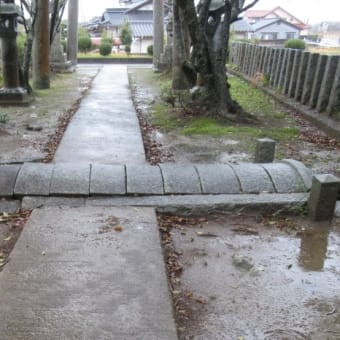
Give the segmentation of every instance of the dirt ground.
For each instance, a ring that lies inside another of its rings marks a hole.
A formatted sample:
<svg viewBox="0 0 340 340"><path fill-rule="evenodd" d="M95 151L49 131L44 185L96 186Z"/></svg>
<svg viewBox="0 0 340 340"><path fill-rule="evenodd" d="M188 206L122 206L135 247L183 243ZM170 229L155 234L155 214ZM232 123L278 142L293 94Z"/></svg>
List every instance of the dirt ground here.
<svg viewBox="0 0 340 340"><path fill-rule="evenodd" d="M245 161L252 161L254 157L254 152L256 140L255 138L244 139L244 134L238 138L234 135L231 137L218 137L191 135L187 136L180 133L176 129L166 132L156 128L149 131L154 142L158 144L159 148L165 157L160 157L161 161L172 161L180 163L221 163ZM277 104L280 111L286 114L285 118L281 120L281 124L285 124L288 120L291 126L299 127L299 136L294 140L287 143L277 143L276 159L291 158L302 161L305 165L309 167L316 173L331 173L340 177L340 144L329 138L319 129L298 114L281 105ZM130 76L130 81L133 87L135 104L141 115L144 115L146 120L150 119L150 115L154 104L161 101L160 97L162 88L160 82L152 75L148 69L129 68ZM263 122L270 125L274 120L270 122ZM273 125L272 130L278 126ZM269 96L269 101L274 101Z"/></svg>
<svg viewBox="0 0 340 340"><path fill-rule="evenodd" d="M80 66L76 73L64 74L55 75L52 79L51 84L51 89L36 91L35 100L31 102L29 106L1 106L0 111L0 163L4 164L11 163L18 163L34 161L43 161L51 157L50 153L53 152L53 144L57 143L61 133L60 128L66 124L69 118L77 107L79 99L85 94L90 85L93 78L97 73L99 67L95 66Z"/></svg>
<svg viewBox="0 0 340 340"><path fill-rule="evenodd" d="M313 225L306 219L295 217L275 217L241 213L228 216L212 216L200 218L186 218L170 216L159 216L160 227L174 305L180 340L226 339L231 340L250 340L254 339L279 340L333 340L340 339L340 271L338 266L340 258L340 220L334 220L332 225Z"/></svg>

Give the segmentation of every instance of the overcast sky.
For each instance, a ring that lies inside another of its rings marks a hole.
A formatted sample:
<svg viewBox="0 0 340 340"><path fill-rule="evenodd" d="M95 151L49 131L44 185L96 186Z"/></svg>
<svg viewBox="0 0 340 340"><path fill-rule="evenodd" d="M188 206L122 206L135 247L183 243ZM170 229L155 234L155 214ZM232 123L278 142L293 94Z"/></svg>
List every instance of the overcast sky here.
<svg viewBox="0 0 340 340"><path fill-rule="evenodd" d="M301 20L312 24L321 22L322 21L340 21L340 0L260 0L258 4L253 8L260 9L271 9L277 6L281 6L289 12ZM80 21L83 21L95 16L100 16L106 8L114 6L116 0L79 0L80 8Z"/></svg>

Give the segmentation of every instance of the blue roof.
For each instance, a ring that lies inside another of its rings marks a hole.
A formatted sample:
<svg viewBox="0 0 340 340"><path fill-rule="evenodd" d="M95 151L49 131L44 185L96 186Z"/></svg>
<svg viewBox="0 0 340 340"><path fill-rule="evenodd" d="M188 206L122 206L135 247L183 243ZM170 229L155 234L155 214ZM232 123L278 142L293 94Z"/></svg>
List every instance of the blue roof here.
<svg viewBox="0 0 340 340"><path fill-rule="evenodd" d="M140 21L138 22L130 22L130 26L132 30L134 38L135 37L153 37L153 23Z"/></svg>
<svg viewBox="0 0 340 340"><path fill-rule="evenodd" d="M238 32L252 32L254 30L252 26L249 24L243 19L239 20L238 20L231 25L231 31Z"/></svg>

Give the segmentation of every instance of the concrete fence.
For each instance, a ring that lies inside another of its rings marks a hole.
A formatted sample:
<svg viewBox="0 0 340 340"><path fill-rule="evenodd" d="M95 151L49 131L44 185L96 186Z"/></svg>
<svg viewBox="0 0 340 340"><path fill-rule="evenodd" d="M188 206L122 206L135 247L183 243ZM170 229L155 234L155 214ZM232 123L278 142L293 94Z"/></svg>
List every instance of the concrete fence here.
<svg viewBox="0 0 340 340"><path fill-rule="evenodd" d="M256 45L248 43L235 42L232 46L230 56L230 63L235 65L237 71L248 77L258 79L262 79L263 84L300 103L308 107L324 114L336 120L340 120L340 56L329 56L292 49L279 48Z"/></svg>

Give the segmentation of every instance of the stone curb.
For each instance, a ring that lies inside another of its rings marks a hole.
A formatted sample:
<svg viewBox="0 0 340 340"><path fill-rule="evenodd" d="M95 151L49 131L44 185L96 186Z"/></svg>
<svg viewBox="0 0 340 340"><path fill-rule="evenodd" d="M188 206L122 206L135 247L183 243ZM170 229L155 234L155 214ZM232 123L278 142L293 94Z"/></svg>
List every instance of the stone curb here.
<svg viewBox="0 0 340 340"><path fill-rule="evenodd" d="M284 160L276 163L264 164L245 163L235 164L191 164L181 165L169 163L157 166L145 165L114 165L66 163L47 164L27 163L20 165L0 165L0 198L20 198L26 196L52 196L75 197L131 195L136 196L154 195L237 194L282 193L294 193L310 191L312 174L302 163L292 160Z"/></svg>

